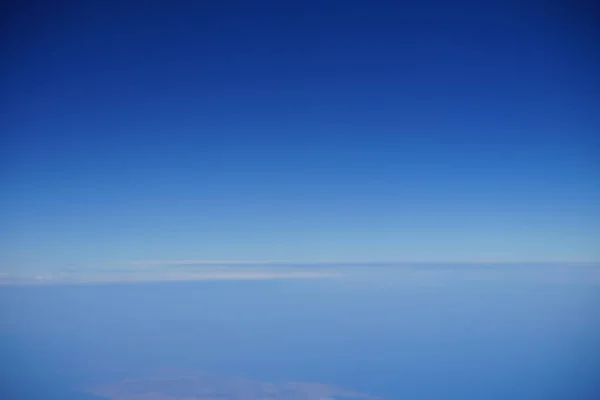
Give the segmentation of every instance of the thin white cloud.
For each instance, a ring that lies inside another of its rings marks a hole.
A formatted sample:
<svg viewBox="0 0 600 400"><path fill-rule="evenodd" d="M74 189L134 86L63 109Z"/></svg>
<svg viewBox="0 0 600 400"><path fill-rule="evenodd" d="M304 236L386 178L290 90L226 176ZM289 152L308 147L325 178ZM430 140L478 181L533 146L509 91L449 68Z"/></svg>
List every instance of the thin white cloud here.
<svg viewBox="0 0 600 400"><path fill-rule="evenodd" d="M127 261L123 263L132 266L184 266L205 265L210 266L214 265L225 266L260 265L270 265L289 264L289 262L281 261L241 261L219 260L215 261L205 260L136 260L132 261Z"/></svg>
<svg viewBox="0 0 600 400"><path fill-rule="evenodd" d="M147 267L172 266L248 266L307 265L345 265L349 266L362 265L389 265L394 264L399 266L416 265L447 264L447 265L458 264L475 264L479 265L504 264L575 264L598 263L594 261L586 262L566 260L510 260L488 259L470 259L462 260L440 261L407 260L369 261L355 260L351 261L345 260L318 260L300 261L278 260L191 260L130 260L117 262L117 264L124 266Z"/></svg>
<svg viewBox="0 0 600 400"><path fill-rule="evenodd" d="M0 285L37 285L60 284L101 284L124 283L163 282L179 282L229 280L242 280L246 281L269 280L312 279L340 278L341 274L315 271L247 271L216 271L173 273L108 273L62 274L58 276L46 276L34 275L26 277L3 277L0 281Z"/></svg>

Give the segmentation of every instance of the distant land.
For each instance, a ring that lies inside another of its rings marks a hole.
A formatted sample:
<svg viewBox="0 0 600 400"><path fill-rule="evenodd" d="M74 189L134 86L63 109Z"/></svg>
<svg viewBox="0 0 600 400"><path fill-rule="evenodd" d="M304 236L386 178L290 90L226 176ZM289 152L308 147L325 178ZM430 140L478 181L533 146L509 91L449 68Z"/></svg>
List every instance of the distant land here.
<svg viewBox="0 0 600 400"><path fill-rule="evenodd" d="M274 383L262 382L244 378L215 376L201 371L180 371L138 379L129 379L114 383L77 389L78 391L113 400L277 400L328 400L340 398L349 399L367 399L374 400L378 398L367 394L323 384L294 382Z"/></svg>

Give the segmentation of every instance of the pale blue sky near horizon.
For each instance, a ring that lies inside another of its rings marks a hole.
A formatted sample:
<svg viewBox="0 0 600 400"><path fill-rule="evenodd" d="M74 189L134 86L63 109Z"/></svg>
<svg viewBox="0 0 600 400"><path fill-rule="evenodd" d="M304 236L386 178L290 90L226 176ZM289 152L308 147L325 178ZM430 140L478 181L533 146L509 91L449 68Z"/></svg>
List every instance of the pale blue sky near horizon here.
<svg viewBox="0 0 600 400"><path fill-rule="evenodd" d="M2 67L7 116L4 129L1 217L0 272L102 268L136 260L327 261L600 261L600 193L598 165L597 56L593 49L594 22L575 10L536 6L528 2L491 1L481 6L458 1L450 11L446 3L364 2L292 2L260 1L248 8L247 2L156 2L157 6L121 5L111 2L66 2L56 9L34 0L34 7L11 10L6 44L9 63Z"/></svg>

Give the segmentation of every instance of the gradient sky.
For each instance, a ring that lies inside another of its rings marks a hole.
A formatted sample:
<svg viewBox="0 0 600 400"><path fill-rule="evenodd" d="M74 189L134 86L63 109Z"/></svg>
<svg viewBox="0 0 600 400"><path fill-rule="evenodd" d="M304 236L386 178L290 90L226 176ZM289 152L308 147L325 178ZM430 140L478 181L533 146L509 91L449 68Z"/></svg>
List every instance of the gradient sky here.
<svg viewBox="0 0 600 400"><path fill-rule="evenodd" d="M598 58L593 49L595 29L590 10L494 1L477 2L279 1L224 1L114 2L108 1L34 2L6 14L2 88L4 108L3 172L1 271L74 268L99 268L126 260L376 260L441 261L464 260L600 260L600 194L598 166Z"/></svg>

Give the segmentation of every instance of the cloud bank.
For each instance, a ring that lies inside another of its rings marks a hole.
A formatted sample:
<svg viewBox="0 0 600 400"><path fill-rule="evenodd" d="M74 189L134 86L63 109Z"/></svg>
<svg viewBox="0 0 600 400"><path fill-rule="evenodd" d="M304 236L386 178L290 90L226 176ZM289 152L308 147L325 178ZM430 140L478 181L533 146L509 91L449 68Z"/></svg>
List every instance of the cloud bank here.
<svg viewBox="0 0 600 400"><path fill-rule="evenodd" d="M179 282L233 280L251 281L268 280L318 279L335 278L342 275L333 273L314 271L241 271L237 270L223 271L209 271L204 272L162 273L133 273L129 272L119 273L112 272L108 273L55 274L28 276L6 276L0 277L0 285L46 285L69 284L104 284L158 282Z"/></svg>

